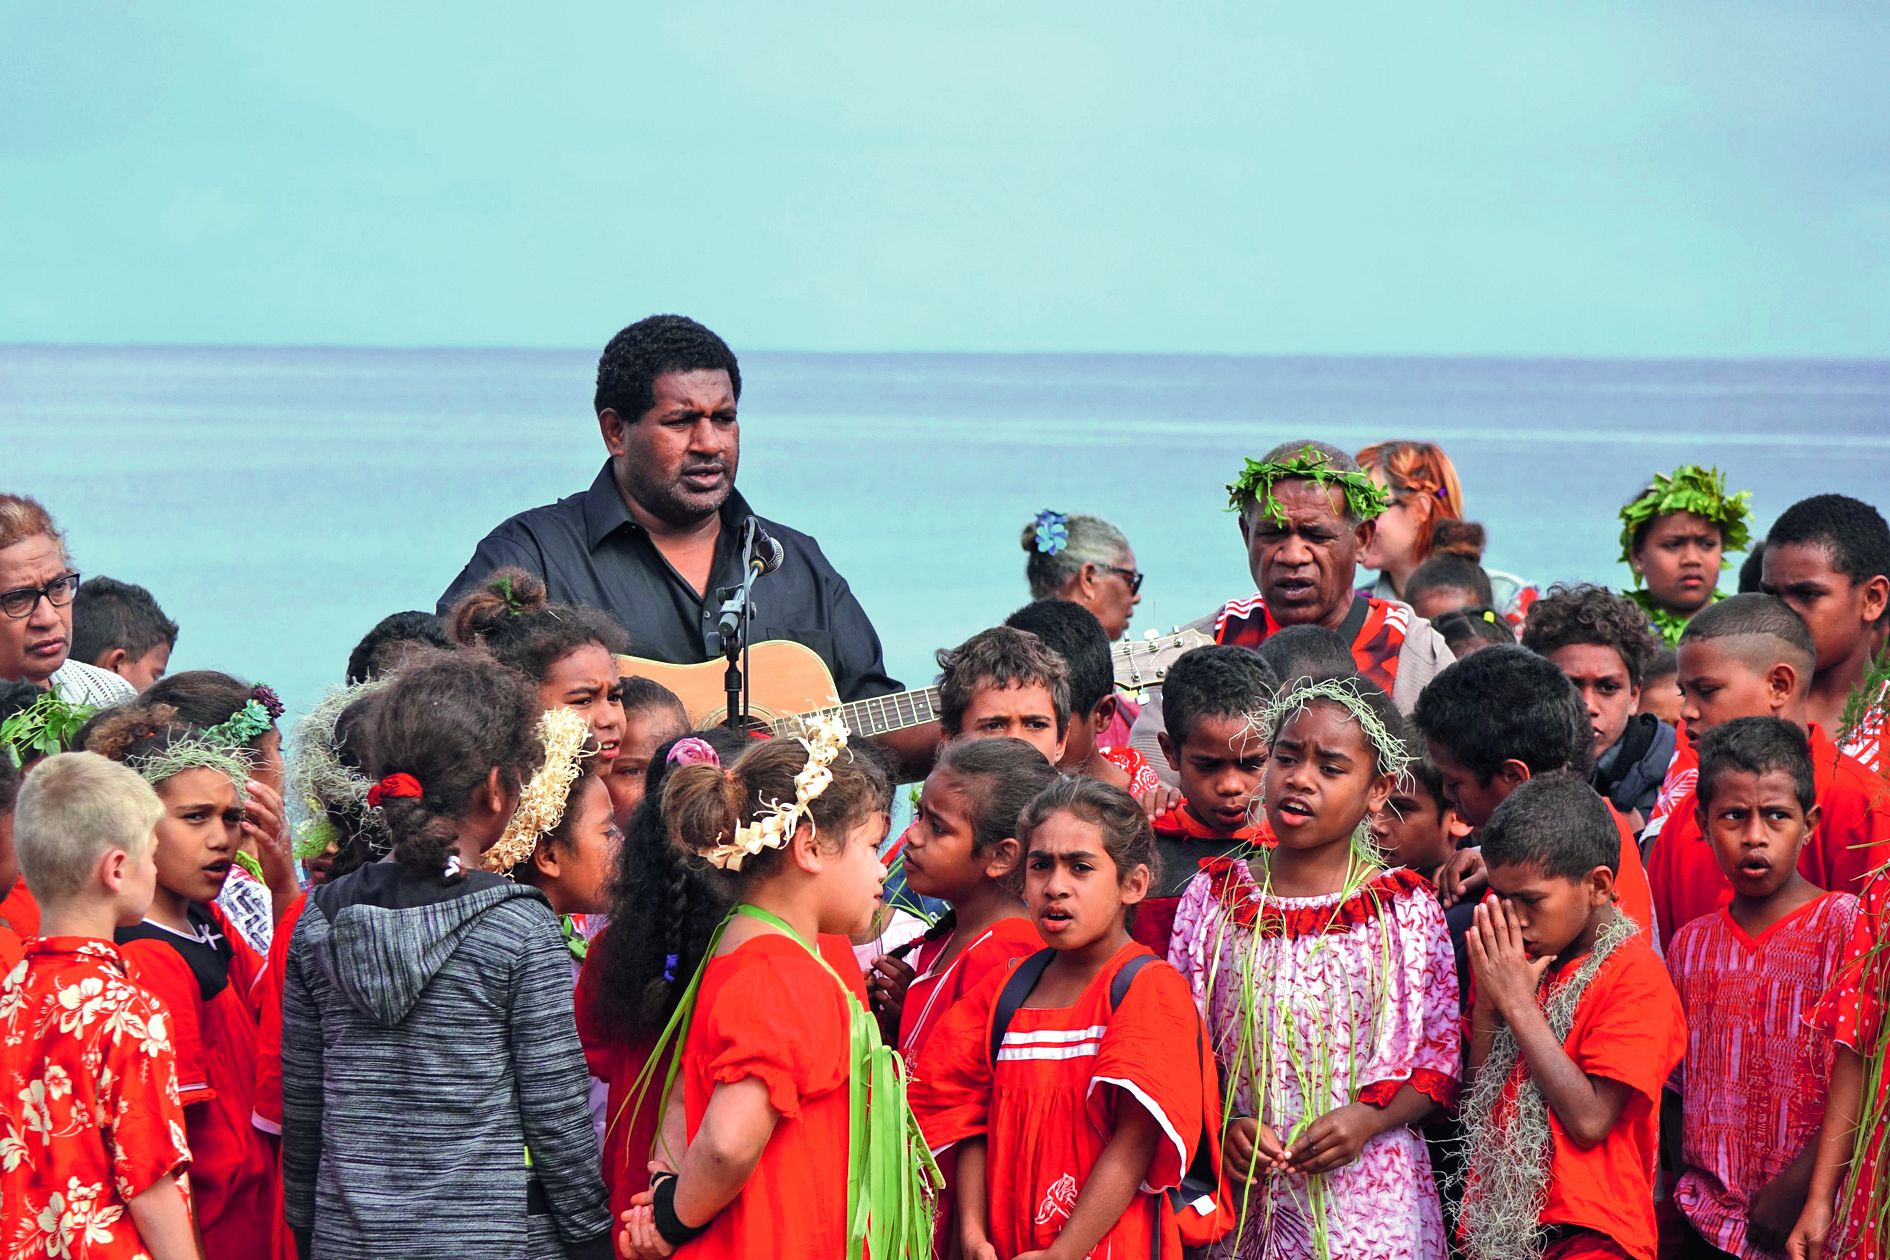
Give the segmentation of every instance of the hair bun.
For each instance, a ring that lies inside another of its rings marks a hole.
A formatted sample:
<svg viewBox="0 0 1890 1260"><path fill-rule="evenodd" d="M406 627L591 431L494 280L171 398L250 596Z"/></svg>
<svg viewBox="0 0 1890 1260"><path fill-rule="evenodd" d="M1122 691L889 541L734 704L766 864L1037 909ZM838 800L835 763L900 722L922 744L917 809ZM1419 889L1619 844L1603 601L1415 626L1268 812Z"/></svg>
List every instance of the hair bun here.
<svg viewBox="0 0 1890 1260"><path fill-rule="evenodd" d="M507 617L541 610L549 605L548 590L542 580L520 568L507 567L494 570L480 586L463 597L450 614L448 633L454 642L463 646L474 645Z"/></svg>
<svg viewBox="0 0 1890 1260"><path fill-rule="evenodd" d="M1480 523L1466 520L1442 519L1435 524L1432 535L1432 554L1457 556L1477 563L1481 562L1486 542L1486 532Z"/></svg>

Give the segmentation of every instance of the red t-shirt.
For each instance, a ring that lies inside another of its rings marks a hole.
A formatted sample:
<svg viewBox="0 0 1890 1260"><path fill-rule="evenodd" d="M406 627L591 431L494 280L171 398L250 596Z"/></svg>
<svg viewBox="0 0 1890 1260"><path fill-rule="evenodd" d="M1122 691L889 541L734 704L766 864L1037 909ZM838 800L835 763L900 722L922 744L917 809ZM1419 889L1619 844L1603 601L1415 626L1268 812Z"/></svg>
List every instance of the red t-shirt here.
<svg viewBox="0 0 1890 1260"><path fill-rule="evenodd" d="M898 1048L910 1064L916 1061L927 1039L946 1013L995 970L1007 970L1012 960L1024 958L1046 947L1033 922L1028 917L1016 916L999 920L985 930L940 971L933 967L953 938L944 937L921 946L912 962L918 974L908 987L902 1007Z"/></svg>
<svg viewBox="0 0 1890 1260"><path fill-rule="evenodd" d="M253 1126L259 1057L254 985L264 963L213 905L188 907L198 935L190 936L151 922L120 931L120 950L132 964L134 977L162 1000L174 1018L178 1089L185 1108L192 1162L191 1183L207 1256L265 1257L275 1249L273 1202L281 1196L276 1156L264 1134Z"/></svg>
<svg viewBox="0 0 1890 1260"><path fill-rule="evenodd" d="M688 1137L693 1141L717 1085L750 1079L761 1081L780 1120L739 1195L711 1221L705 1233L677 1251L686 1260L764 1256L842 1256L846 1247L851 1002L832 974L798 942L778 933L765 933L710 961L704 971L684 1049L681 1071Z"/></svg>
<svg viewBox="0 0 1890 1260"><path fill-rule="evenodd" d="M1817 724L1810 725L1808 732L1820 820L1797 865L1806 879L1824 890L1860 894L1870 872L1890 859L1890 790L1854 759L1841 752ZM1651 850L1649 871L1663 949L1681 926L1731 903L1732 889L1697 818L1697 792L1689 791L1675 806Z"/></svg>
<svg viewBox="0 0 1890 1260"><path fill-rule="evenodd" d="M1129 781L1124 789L1132 795L1139 796L1160 787L1161 782L1154 769L1141 752L1125 745L1098 747L1098 754L1108 762L1124 772Z"/></svg>
<svg viewBox="0 0 1890 1260"><path fill-rule="evenodd" d="M1646 931L1652 933L1654 923L1650 882L1642 861L1637 840L1624 815L1610 803L1609 808L1620 835L1620 847L1615 885L1618 908Z"/></svg>
<svg viewBox="0 0 1890 1260"><path fill-rule="evenodd" d="M1890 869L1871 879L1864 890L1836 984L1819 1011L1819 1024L1832 1032L1835 1043L1866 1059L1865 1089L1869 1088L1869 1065L1873 1056L1881 1069L1886 1042L1885 1015L1890 993L1890 931ZM1881 1210L1886 1191L1880 1183L1890 1165L1890 1125L1879 1123L1867 1135L1853 1171L1857 1179L1853 1193L1838 1205L1842 1216L1830 1236L1827 1254L1857 1258L1881 1256L1890 1244ZM1860 1099L1859 1118L1890 1114L1890 1072L1879 1076L1875 1099Z"/></svg>
<svg viewBox="0 0 1890 1260"><path fill-rule="evenodd" d="M1144 965L1116 1010L1110 1010L1110 981L1129 960L1148 951L1132 941L1122 947L1069 1008L1018 1008L992 1063L990 1040L994 1007L1011 968L995 972L951 1009L927 1043L911 1091L911 1105L935 1151L972 1138L985 1138L990 1239L1001 1257L1049 1247L1065 1226L1093 1166L1113 1135L1120 1107L1138 1105L1153 1115L1162 1132L1154 1157L1129 1208L1090 1253L1125 1260L1150 1258L1159 1212L1162 1257L1180 1257L1180 1239L1161 1192L1180 1182L1206 1123L1218 1127L1214 1076L1200 1019L1185 979L1164 961Z"/></svg>
<svg viewBox="0 0 1890 1260"><path fill-rule="evenodd" d="M1547 1200L1539 1218L1542 1224L1593 1229L1608 1236L1637 1260L1654 1260L1657 1251L1654 1194L1658 1148L1659 1102L1665 1082L1685 1052L1687 1030L1678 995L1664 965L1643 936L1637 935L1622 943L1597 972L1582 997L1563 1048L1584 1073L1620 1082L1632 1091L1612 1129L1597 1146L1584 1150L1569 1139L1552 1107L1548 1110L1552 1141ZM1496 1106L1500 1125L1528 1068L1520 1058ZM1563 983L1580 965L1572 961L1558 980Z"/></svg>
<svg viewBox="0 0 1890 1260"><path fill-rule="evenodd" d="M17 878L13 887L4 898L0 898L0 976L9 973L26 955L26 941L38 935L40 928L39 906L27 886L25 878Z"/></svg>
<svg viewBox="0 0 1890 1260"><path fill-rule="evenodd" d="M167 1175L186 1173L192 1157L185 1144L185 1113L178 1095L168 1017L160 1000L133 981L121 952L102 939L59 937L33 940L27 958L10 970L0 988L0 1215L6 1254L128 1260L147 1252L126 1204Z"/></svg>

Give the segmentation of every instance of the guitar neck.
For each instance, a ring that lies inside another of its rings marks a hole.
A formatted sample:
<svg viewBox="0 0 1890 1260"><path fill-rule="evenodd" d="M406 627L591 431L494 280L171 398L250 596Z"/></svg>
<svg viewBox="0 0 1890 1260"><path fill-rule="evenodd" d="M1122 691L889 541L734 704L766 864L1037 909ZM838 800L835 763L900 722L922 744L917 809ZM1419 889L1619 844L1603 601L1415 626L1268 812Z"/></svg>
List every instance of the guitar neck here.
<svg viewBox="0 0 1890 1260"><path fill-rule="evenodd" d="M824 715L837 716L853 734L865 737L879 736L937 720L939 708L939 690L936 685L922 689L893 693L844 704L819 711ZM802 714L775 722L773 729L777 735L799 732Z"/></svg>

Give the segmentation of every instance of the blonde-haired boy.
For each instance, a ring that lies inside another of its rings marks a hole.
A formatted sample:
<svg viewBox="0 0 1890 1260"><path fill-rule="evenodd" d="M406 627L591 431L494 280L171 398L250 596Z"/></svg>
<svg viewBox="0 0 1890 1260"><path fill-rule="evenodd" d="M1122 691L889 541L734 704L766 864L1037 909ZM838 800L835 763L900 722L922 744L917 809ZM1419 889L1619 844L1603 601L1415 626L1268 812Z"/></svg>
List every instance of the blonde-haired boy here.
<svg viewBox="0 0 1890 1260"><path fill-rule="evenodd" d="M171 1021L160 1002L132 981L111 936L118 926L140 922L151 902L156 882L155 827L164 810L154 791L136 772L90 752L59 754L38 763L20 791L14 814L14 840L24 878L41 908L41 935L27 942L27 956L0 982L0 1216L3 1253L180 1259L199 1257L185 1178L189 1157L169 1035Z"/></svg>

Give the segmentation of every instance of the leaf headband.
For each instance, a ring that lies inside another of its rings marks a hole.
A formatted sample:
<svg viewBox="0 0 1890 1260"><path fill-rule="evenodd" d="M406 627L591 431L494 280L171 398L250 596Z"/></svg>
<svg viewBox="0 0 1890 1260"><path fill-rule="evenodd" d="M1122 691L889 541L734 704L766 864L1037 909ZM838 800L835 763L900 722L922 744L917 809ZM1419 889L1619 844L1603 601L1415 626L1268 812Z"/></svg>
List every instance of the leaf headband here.
<svg viewBox="0 0 1890 1260"><path fill-rule="evenodd" d="M139 774L154 788L184 772L200 769L214 770L228 778L235 789L239 805L248 800L247 785L253 767L249 755L243 750L212 741L201 735L188 735L174 740L158 752L128 757L124 763Z"/></svg>
<svg viewBox="0 0 1890 1260"><path fill-rule="evenodd" d="M272 688L259 684L252 688L244 704L224 722L203 730L202 739L229 747L240 747L248 744L272 728L275 720L281 717L286 709Z"/></svg>
<svg viewBox="0 0 1890 1260"><path fill-rule="evenodd" d="M1273 494L1274 485L1283 480L1308 480L1323 490L1336 488L1343 494L1347 512L1354 520L1361 522L1373 520L1391 505L1390 494L1361 471L1336 469L1327 453L1306 445L1297 456L1282 461L1264 462L1247 459L1238 477L1227 486L1230 511L1243 511L1250 501L1276 522L1284 524L1287 518Z"/></svg>
<svg viewBox="0 0 1890 1260"><path fill-rule="evenodd" d="M1724 476L1717 468L1703 468L1694 464L1683 464L1670 474L1657 474L1645 493L1621 509L1621 562L1629 564L1637 535L1659 517L1681 512L1692 513L1716 524L1722 533L1722 553L1737 553L1749 546L1750 491L1727 495Z"/></svg>
<svg viewBox="0 0 1890 1260"><path fill-rule="evenodd" d="M1360 726L1374 750L1377 772L1397 781L1413 759L1403 739L1389 728L1364 697L1355 678L1337 677L1313 681L1302 680L1285 688L1260 712L1259 725L1269 746L1285 724L1315 702L1324 700L1339 703Z"/></svg>
<svg viewBox="0 0 1890 1260"><path fill-rule="evenodd" d="M293 856L306 861L344 843L344 838L328 817L330 810L358 818L356 828L376 853L384 855L392 845L379 811L366 805L371 785L363 773L342 764L335 748L335 729L342 712L362 697L380 692L388 686L388 679L378 677L350 687L335 688L309 711L297 725L288 760L287 775L292 797L302 804L307 814L294 828Z"/></svg>
<svg viewBox="0 0 1890 1260"><path fill-rule="evenodd" d="M587 720L573 709L559 707L546 710L539 719L538 730L545 752L545 759L521 793L519 805L501 838L482 856L481 868L504 875L531 857L540 839L556 830L564 818L573 786L582 773L582 762L589 753L585 744L591 732Z"/></svg>
<svg viewBox="0 0 1890 1260"><path fill-rule="evenodd" d="M733 841L710 848L700 855L709 865L738 873L744 861L765 849L781 847L793 834L802 816L811 820L811 804L832 782L831 766L848 744L849 730L837 717L821 713L805 720L805 735L797 739L808 752L808 761L794 779L795 794L794 801L763 800L764 813L752 823L738 823Z"/></svg>
<svg viewBox="0 0 1890 1260"><path fill-rule="evenodd" d="M1068 545L1067 515L1051 509L1044 509L1035 516L1035 549L1042 554L1053 556L1066 549Z"/></svg>
<svg viewBox="0 0 1890 1260"><path fill-rule="evenodd" d="M30 758L51 755L67 750L81 727L96 711L93 707L64 700L55 691L48 689L40 694L30 705L0 723L0 745L17 768Z"/></svg>

